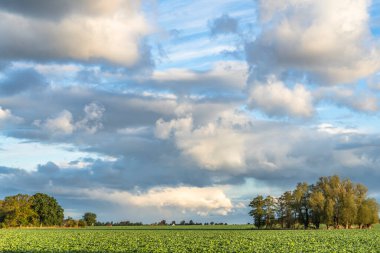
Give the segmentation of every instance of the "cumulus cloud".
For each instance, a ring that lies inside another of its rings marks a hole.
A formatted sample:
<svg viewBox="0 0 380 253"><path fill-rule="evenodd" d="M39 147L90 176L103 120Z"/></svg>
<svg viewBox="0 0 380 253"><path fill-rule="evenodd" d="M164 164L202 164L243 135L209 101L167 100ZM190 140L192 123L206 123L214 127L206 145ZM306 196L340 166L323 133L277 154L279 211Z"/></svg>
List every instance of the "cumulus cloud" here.
<svg viewBox="0 0 380 253"><path fill-rule="evenodd" d="M15 124L20 123L24 120L23 119L19 117L12 114L11 110L7 109L3 109L0 105L0 127L6 125L11 124Z"/></svg>
<svg viewBox="0 0 380 253"><path fill-rule="evenodd" d="M93 134L97 132L99 129L103 128L103 125L101 121L104 113L105 112L105 108L101 105L99 105L95 103L91 103L91 104L86 105L84 109L85 114L84 118L76 123L76 127L80 129L82 129L89 133Z"/></svg>
<svg viewBox="0 0 380 253"><path fill-rule="evenodd" d="M57 135L64 134L70 134L74 132L75 127L73 123L73 117L70 111L64 110L55 117L47 119L44 123L39 120L35 121L34 123L36 126L40 126L44 129L53 134L59 134Z"/></svg>
<svg viewBox="0 0 380 253"><path fill-rule="evenodd" d="M26 4L21 0L14 1L3 1L0 5L0 17L2 21L0 25L0 33L5 35L0 40L0 53L4 59L21 60L51 61L52 60L89 62L104 61L119 65L130 67L141 61L140 57L142 38L150 33L151 29L139 8L139 1L114 0L110 1L97 1L94 5L93 1L82 0L78 1L65 1L65 3L49 3L52 1L30 1ZM45 19L37 18L41 13L48 13ZM50 20L55 12L62 18ZM26 45L34 45L32 47Z"/></svg>
<svg viewBox="0 0 380 253"><path fill-rule="evenodd" d="M226 196L222 190L216 187L190 187L182 186L180 187L159 187L153 188L143 193L133 193L125 191L115 191L104 189L97 190L85 189L80 191L85 194L90 198L113 202L120 205L131 205L141 207L168 208L177 208L184 212L193 212L203 216L210 214L226 215L232 211L233 206L230 199Z"/></svg>
<svg viewBox="0 0 380 253"><path fill-rule="evenodd" d="M216 122L210 122L206 125L194 126L192 116L170 120L166 122L160 118L156 123L156 137L163 139L167 139L173 136L177 147L186 155L191 157L201 166L210 170L217 170L226 168L240 170L246 166L245 161L245 142L244 133L233 130L236 125L243 127L250 121L242 116L236 116L230 113L223 113Z"/></svg>
<svg viewBox="0 0 380 253"><path fill-rule="evenodd" d="M122 3L122 0L107 0L109 1L101 0L94 1L90 0L77 0L57 1L35 0L28 1L22 0L14 0L10 1L6 0L0 2L0 7L11 13L19 14L35 18L39 18L57 20L74 13L77 13L89 15L103 15L114 12L121 4L126 5L132 6L138 4L138 1L130 1Z"/></svg>
<svg viewBox="0 0 380 253"><path fill-rule="evenodd" d="M249 106L252 108L256 108L261 110L267 114L273 116L281 116L304 117L311 117L314 112L312 94L301 84L296 84L293 89L288 87L282 82L274 78L269 78L266 83L256 83L251 89L249 97Z"/></svg>
<svg viewBox="0 0 380 253"><path fill-rule="evenodd" d="M80 121L74 122L73 116L71 112L67 110L64 110L55 117L46 119L45 121L37 120L34 123L34 125L38 126L54 135L67 135L71 134L76 130L83 130L89 134L93 134L103 127L101 120L105 111L104 107L95 103L87 104L84 109L85 115Z"/></svg>
<svg viewBox="0 0 380 253"><path fill-rule="evenodd" d="M333 84L353 82L360 78L366 77L380 69L379 48L369 29L369 18L368 9L371 1L365 0L354 1L348 0L340 0L334 1L324 0L320 1L306 0L288 0L284 1L266 0L257 0L261 24L263 29L255 41L246 45L247 59L254 70L252 74L254 78L264 77L269 73L279 74L288 71L298 71L308 74L309 78L321 84L329 83Z"/></svg>
<svg viewBox="0 0 380 253"><path fill-rule="evenodd" d="M238 20L229 16L228 14L223 14L223 15L217 18L210 22L209 21L210 32L212 36L219 35L217 34L222 34L237 33L238 31Z"/></svg>

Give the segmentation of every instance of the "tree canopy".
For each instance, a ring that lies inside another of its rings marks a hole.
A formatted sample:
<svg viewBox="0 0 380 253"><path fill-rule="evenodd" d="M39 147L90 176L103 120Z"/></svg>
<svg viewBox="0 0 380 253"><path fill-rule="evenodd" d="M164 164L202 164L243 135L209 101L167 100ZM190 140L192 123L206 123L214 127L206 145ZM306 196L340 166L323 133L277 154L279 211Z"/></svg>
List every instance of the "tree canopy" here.
<svg viewBox="0 0 380 253"><path fill-rule="evenodd" d="M318 229L323 222L328 228L332 227L337 228L342 227L349 228L355 225L359 228L370 227L379 221L379 205L374 198L367 198L367 189L364 185L352 183L349 179L341 180L337 175L329 177L321 177L315 184L309 185L306 183L298 183L296 187L293 191L287 191L277 198L269 196L265 198L260 195L253 198L249 205L252 209L248 214L253 217L254 223L257 228L272 228L275 223L282 228L294 228L298 226L302 226L306 229L312 226Z"/></svg>
<svg viewBox="0 0 380 253"><path fill-rule="evenodd" d="M38 214L39 218L40 225L46 226L61 225L63 221L64 217L64 212L63 208L59 205L55 198L54 198L42 193L38 193L32 196L32 209Z"/></svg>
<svg viewBox="0 0 380 253"><path fill-rule="evenodd" d="M83 215L83 219L85 223L89 226L94 226L97 221L97 219L96 221L97 215L95 213L87 212Z"/></svg>
<svg viewBox="0 0 380 253"><path fill-rule="evenodd" d="M26 194L19 194L12 196L5 197L4 201L0 201L0 223L4 226L8 227L25 226L47 226L62 225L63 219L63 209L54 198L42 193L37 193L36 195L30 196Z"/></svg>

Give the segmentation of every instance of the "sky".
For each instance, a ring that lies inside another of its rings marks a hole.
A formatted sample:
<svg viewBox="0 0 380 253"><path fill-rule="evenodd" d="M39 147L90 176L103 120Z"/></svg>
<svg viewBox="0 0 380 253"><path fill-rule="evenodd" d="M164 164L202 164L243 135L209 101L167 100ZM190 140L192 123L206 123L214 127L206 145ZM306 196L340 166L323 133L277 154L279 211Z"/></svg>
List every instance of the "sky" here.
<svg viewBox="0 0 380 253"><path fill-rule="evenodd" d="M220 0L216 1L134 0L1 0L0 5L0 159L0 198L19 193L33 194L41 191L55 197L65 210L65 216L80 218L84 212L95 212L101 221L140 221L148 223L163 220L241 223L251 222L247 205L257 194L279 196L282 192L293 189L298 182L314 183L322 176L338 175L369 187L369 196L380 199L380 13L380 0Z"/></svg>

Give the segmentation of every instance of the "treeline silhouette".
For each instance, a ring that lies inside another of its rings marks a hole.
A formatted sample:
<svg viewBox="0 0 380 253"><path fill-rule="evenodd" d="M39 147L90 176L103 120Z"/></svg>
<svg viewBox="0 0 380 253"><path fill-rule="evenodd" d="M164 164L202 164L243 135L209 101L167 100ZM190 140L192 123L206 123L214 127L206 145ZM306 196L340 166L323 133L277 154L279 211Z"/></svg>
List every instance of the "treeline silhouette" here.
<svg viewBox="0 0 380 253"><path fill-rule="evenodd" d="M375 199L367 197L367 187L361 184L355 184L349 179L342 180L336 175L328 177L321 177L315 184L299 183L293 191L286 191L280 197L266 196L265 198L261 195L256 196L248 205L252 208L248 215L253 216L254 225L258 228L283 228L292 229L302 227L306 229L311 227L316 229L320 228L320 224L325 224L327 228L351 228L355 226L357 228L369 228L379 220L379 206Z"/></svg>

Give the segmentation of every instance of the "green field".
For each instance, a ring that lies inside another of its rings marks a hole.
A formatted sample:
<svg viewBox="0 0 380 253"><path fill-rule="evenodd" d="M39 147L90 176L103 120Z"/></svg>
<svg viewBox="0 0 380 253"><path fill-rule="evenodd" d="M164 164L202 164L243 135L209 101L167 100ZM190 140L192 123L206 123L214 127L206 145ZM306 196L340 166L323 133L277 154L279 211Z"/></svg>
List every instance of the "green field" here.
<svg viewBox="0 0 380 253"><path fill-rule="evenodd" d="M247 226L225 226L155 227L146 226L142 227L97 227L85 229L4 229L0 230L0 252L364 252L380 252L380 231L379 227L369 230L296 230L266 230L262 231L247 229Z"/></svg>

